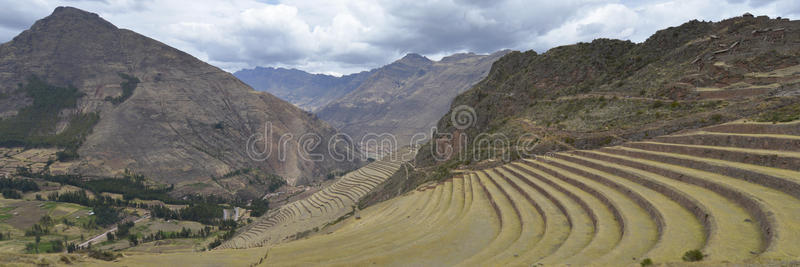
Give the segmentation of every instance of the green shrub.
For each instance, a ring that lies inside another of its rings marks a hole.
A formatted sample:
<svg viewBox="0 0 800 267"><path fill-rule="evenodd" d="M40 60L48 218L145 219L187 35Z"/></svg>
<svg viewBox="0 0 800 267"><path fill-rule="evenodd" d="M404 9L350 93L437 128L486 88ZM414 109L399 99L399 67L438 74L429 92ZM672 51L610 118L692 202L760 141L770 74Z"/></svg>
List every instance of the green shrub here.
<svg viewBox="0 0 800 267"><path fill-rule="evenodd" d="M118 253L116 253L108 251L90 250L88 254L90 256L89 257L106 261L112 261L122 256Z"/></svg>
<svg viewBox="0 0 800 267"><path fill-rule="evenodd" d="M703 253L699 250L695 249L696 250L690 250L685 253L682 258L684 261L691 262L701 261L704 257Z"/></svg>
<svg viewBox="0 0 800 267"><path fill-rule="evenodd" d="M645 266L649 266L653 265L653 261L649 258L647 258L645 259L640 262L640 266L645 267Z"/></svg>
<svg viewBox="0 0 800 267"><path fill-rule="evenodd" d="M135 89L140 81L138 78L122 73L117 74L126 81L119 83L122 89L122 93L120 96L112 98L108 97L107 96L106 100L111 102L116 105L121 104L131 96L132 96Z"/></svg>
<svg viewBox="0 0 800 267"><path fill-rule="evenodd" d="M781 122L788 122L800 119L800 104L793 104L778 109L765 112L759 115L756 121L763 122L770 122L774 123Z"/></svg>
<svg viewBox="0 0 800 267"><path fill-rule="evenodd" d="M22 197L22 195L16 190L8 188L3 188L1 194L2 192L2 196L7 199L21 199Z"/></svg>
<svg viewBox="0 0 800 267"><path fill-rule="evenodd" d="M661 101L655 101L651 106L652 109L656 109L661 107L665 104Z"/></svg>
<svg viewBox="0 0 800 267"><path fill-rule="evenodd" d="M77 150L75 149L66 149L62 151L58 151L56 154L57 160L61 162L65 162L73 160L78 158Z"/></svg>
<svg viewBox="0 0 800 267"><path fill-rule="evenodd" d="M711 120L716 123L722 121L723 117L721 114L714 114L711 116Z"/></svg>

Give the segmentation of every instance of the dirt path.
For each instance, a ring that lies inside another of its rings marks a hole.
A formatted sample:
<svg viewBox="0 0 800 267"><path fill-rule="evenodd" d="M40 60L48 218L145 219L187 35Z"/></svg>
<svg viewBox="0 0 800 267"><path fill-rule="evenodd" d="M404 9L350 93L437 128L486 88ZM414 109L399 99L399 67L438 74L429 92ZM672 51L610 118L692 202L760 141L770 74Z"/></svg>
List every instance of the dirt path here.
<svg viewBox="0 0 800 267"><path fill-rule="evenodd" d="M87 246L91 243L98 243L95 241L100 241L100 239L105 238L108 233L117 231L117 227L116 226L108 230L103 233L96 236L90 239L85 242L78 245L78 248L83 248ZM134 224L138 223L146 219L151 218L149 217L151 216L147 215L134 221Z"/></svg>

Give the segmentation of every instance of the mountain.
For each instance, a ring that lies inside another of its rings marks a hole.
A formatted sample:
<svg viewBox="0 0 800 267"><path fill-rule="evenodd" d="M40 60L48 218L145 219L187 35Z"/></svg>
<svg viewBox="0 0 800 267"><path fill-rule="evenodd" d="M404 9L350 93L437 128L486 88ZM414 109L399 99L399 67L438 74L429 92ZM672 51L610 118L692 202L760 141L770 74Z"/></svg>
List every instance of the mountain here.
<svg viewBox="0 0 800 267"><path fill-rule="evenodd" d="M349 170L356 166L356 162L337 162L326 155L333 152L344 153L347 146L327 147L327 140L336 133L334 129L314 116L268 93L255 91L232 75L169 46L129 30L120 29L95 14L69 7L59 7L49 16L36 22L32 27L0 46L0 108L0 140L4 146L55 146L66 148L62 162L50 164L50 170L81 174L88 177L111 177L130 170L161 183L175 184L178 192L202 191L207 193L236 194L249 190L256 193L260 182L238 176L256 169L264 180L277 174L293 185L317 180L336 170ZM272 144L270 157L251 157L254 153L248 153L248 140L278 144L283 134L282 146ZM303 137L311 136L326 141L318 146L308 146ZM322 160L309 160L309 152L327 156ZM308 153L300 152L301 148L312 148Z"/></svg>
<svg viewBox="0 0 800 267"><path fill-rule="evenodd" d="M509 51L500 51L489 55L479 55L471 53L454 54L439 61L432 61L418 54L409 54L401 59L383 67L370 71L371 75L356 88L344 96L319 109L316 114L344 133L348 134L357 142L367 134L382 134L387 133L395 135L400 146L409 144L413 135L419 133L429 135L430 129L441 116L446 112L451 101L456 95L466 90L486 76L493 62Z"/></svg>
<svg viewBox="0 0 800 267"><path fill-rule="evenodd" d="M257 68L241 70L234 73L235 76L257 90L268 92L305 110L313 112L320 108L352 91L372 74L367 71L338 77L330 75L318 74L313 74L303 71L295 69L255 67Z"/></svg>
<svg viewBox="0 0 800 267"><path fill-rule="evenodd" d="M800 117L800 22L780 18L746 15L717 22L690 21L678 26L660 30L642 43L618 40L604 39L553 48L542 54L533 51L509 53L494 63L488 76L470 89L456 96L446 114L437 122L438 133L416 153L416 173L391 180L382 193L367 198L382 199L429 181L448 179L453 168L481 169L523 157L536 158L560 151L605 147L738 120L764 122L792 121Z"/></svg>

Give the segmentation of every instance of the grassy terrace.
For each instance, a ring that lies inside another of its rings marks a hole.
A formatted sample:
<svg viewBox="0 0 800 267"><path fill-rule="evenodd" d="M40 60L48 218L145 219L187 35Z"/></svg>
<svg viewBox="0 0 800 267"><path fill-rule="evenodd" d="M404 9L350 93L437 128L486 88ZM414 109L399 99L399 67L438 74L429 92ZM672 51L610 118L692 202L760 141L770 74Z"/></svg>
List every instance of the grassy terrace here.
<svg viewBox="0 0 800 267"><path fill-rule="evenodd" d="M245 248L279 243L302 237L317 231L328 223L343 217L351 215L358 200L393 174L400 166L400 161L391 157L376 161L356 171L349 173L325 188L304 199L290 203L271 211L243 230L231 240L222 244L219 248Z"/></svg>
<svg viewBox="0 0 800 267"><path fill-rule="evenodd" d="M227 261L268 266L326 265L344 266L379 265L454 265L473 266L496 265L591 265L616 266L638 265L647 258L656 263L682 262L684 253L698 248L707 263L788 263L800 259L800 174L798 169L800 122L770 124L733 122L692 132L595 150L562 152L546 158L520 160L488 169L465 172L438 184L427 184L397 198L379 203L333 225L332 230L290 242L269 242L275 232L289 224L303 224L342 209L347 210L398 164L380 160L348 176L310 198L287 205L269 214L234 240L225 244L225 248L265 246L240 250L217 250L199 257L179 253L164 256L132 255L121 260L122 264L153 262L158 259L214 264L207 255L223 255ZM686 136L703 136L698 141Z"/></svg>

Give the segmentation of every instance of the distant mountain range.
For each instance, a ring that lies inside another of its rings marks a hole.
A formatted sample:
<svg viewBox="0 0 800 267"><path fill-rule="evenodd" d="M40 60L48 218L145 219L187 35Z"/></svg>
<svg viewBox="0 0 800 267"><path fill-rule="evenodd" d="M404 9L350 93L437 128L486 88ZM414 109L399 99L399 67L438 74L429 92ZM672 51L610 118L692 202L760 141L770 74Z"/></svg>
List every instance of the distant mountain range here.
<svg viewBox="0 0 800 267"><path fill-rule="evenodd" d="M236 77L260 91L266 91L299 107L305 110L313 112L335 100L340 98L357 88L372 74L372 71L347 75L340 77L322 74L313 74L303 71L295 69L275 68L269 67L265 68L261 67L255 67L257 68L241 70L234 73Z"/></svg>
<svg viewBox="0 0 800 267"><path fill-rule="evenodd" d="M489 55L479 55L471 53L454 54L436 62L417 54L409 54L401 59L383 67L355 74L337 77L279 68L260 68L238 71L235 75L255 88L269 92L305 109L310 110L342 132L347 133L357 142L368 133L381 134L388 133L396 136L399 145L408 145L412 136L417 133L429 134L430 128L450 108L450 103L455 96L471 87L486 76L494 62L509 51L500 51Z"/></svg>

